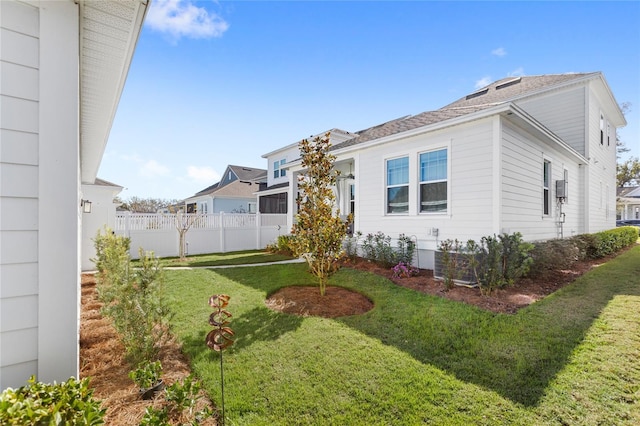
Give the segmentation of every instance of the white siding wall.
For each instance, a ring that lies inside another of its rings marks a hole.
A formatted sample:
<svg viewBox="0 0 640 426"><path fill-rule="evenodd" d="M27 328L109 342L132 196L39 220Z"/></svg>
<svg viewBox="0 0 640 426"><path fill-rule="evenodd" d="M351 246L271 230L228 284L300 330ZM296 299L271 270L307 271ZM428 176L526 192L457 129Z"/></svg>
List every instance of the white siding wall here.
<svg viewBox="0 0 640 426"><path fill-rule="evenodd" d="M29 376L38 372L38 223L38 193L39 126L38 117L39 85L39 9L28 4L2 1L0 5L0 389L10 386L22 385Z"/></svg>
<svg viewBox="0 0 640 426"><path fill-rule="evenodd" d="M286 163L294 160L300 158L300 155L298 146L297 144L292 146L285 150L285 149L277 151L277 153L272 155L267 158L268 165L267 170L267 187L274 185L288 182L288 174L292 172L289 171L287 172L287 176L282 177L274 178L274 162L284 159Z"/></svg>
<svg viewBox="0 0 640 426"><path fill-rule="evenodd" d="M586 108L586 88L582 87L569 88L543 95L538 97L517 102L517 104L533 116L540 122L560 137L577 151L584 155L585 151L585 134L584 132Z"/></svg>
<svg viewBox="0 0 640 426"><path fill-rule="evenodd" d="M581 190L581 172L576 160L546 144L542 144L530 134L505 121L503 125L503 140L502 157L503 161L502 182L503 216L502 231L508 233L519 232L523 234L523 238L530 241L560 237L561 231L565 237L582 232L581 214L583 203L583 194ZM562 230L560 226L560 206L556 203L555 180L563 180L565 168L569 176L568 201L562 207L566 220ZM543 160L550 161L552 175L550 185L551 197L550 212L548 216L543 215Z"/></svg>
<svg viewBox="0 0 640 426"><path fill-rule="evenodd" d="M78 62L78 6L72 1L39 3L1 1L0 6L0 295L0 388L23 385L33 373L41 381L64 380L78 374L79 258L79 231Z"/></svg>
<svg viewBox="0 0 640 426"><path fill-rule="evenodd" d="M91 213L82 213L82 226L81 267L82 271L95 270L95 265L92 260L95 256L95 249L94 240L98 231L104 232L105 226L113 230L115 225L116 206L113 202L113 198L120 192L119 188L111 186L89 185L82 184L82 198L91 201Z"/></svg>
<svg viewBox="0 0 640 426"><path fill-rule="evenodd" d="M616 169L616 157L615 128L611 126L611 133L609 146L607 146L606 135L606 126L608 118L605 113L605 137L604 144L600 145L600 124L601 102L591 89L588 94L589 106L589 114L587 131L589 143L587 156L589 157L588 178L589 188L588 195L587 220L588 232L597 232L615 227Z"/></svg>
<svg viewBox="0 0 640 426"><path fill-rule="evenodd" d="M387 144L361 150L355 158L356 164L355 174L357 178L356 197L355 231L361 231L364 235L380 231L396 239L402 233L417 238L419 250L434 250L443 239L457 239L465 241L470 238L477 238L500 230L494 229L494 195L492 181L494 155L492 155L494 132L493 119L486 119L453 128L413 137ZM445 214L418 214L419 184L419 153L443 147L449 148L449 212ZM405 215L386 215L385 210L385 159L409 155L409 212ZM421 267L432 267L433 258L420 261ZM437 236L432 230L437 228Z"/></svg>

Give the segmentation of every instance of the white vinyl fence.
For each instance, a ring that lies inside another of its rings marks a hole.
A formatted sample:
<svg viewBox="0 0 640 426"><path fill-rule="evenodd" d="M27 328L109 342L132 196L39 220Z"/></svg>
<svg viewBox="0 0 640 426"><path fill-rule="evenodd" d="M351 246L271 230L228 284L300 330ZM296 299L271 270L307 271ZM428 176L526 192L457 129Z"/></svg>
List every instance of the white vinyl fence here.
<svg viewBox="0 0 640 426"><path fill-rule="evenodd" d="M261 249L276 241L278 236L288 234L286 214L248 214L222 213L205 215L199 214L184 214L177 216L173 214L150 214L123 212L117 212L114 229L115 234L128 237L131 241L131 258L138 258L139 248L154 252L157 257L171 257L179 255L179 236L176 224L178 220L193 221L193 224L187 232L185 238L187 255L228 252L244 250Z"/></svg>

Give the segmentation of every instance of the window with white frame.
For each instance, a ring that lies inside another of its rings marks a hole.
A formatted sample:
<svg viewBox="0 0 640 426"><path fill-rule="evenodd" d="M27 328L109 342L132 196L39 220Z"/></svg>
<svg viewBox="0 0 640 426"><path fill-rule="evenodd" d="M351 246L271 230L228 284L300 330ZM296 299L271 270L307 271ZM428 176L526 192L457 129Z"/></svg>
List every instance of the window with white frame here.
<svg viewBox="0 0 640 426"><path fill-rule="evenodd" d="M248 213L256 213L257 211L257 203L255 202L248 202Z"/></svg>
<svg viewBox="0 0 640 426"><path fill-rule="evenodd" d="M409 157L403 157L401 158L391 159L386 161L386 203L387 207L385 211L389 214L400 213L407 213L409 200L408 198L409 192Z"/></svg>
<svg viewBox="0 0 640 426"><path fill-rule="evenodd" d="M448 195L447 184L448 180L447 165L447 149L442 149L423 153L419 155L420 174L420 212L446 212L448 204Z"/></svg>
<svg viewBox="0 0 640 426"><path fill-rule="evenodd" d="M550 187L551 177L551 162L547 160L544 160L543 165L543 192L542 190L543 198L543 215L550 215L551 195Z"/></svg>
<svg viewBox="0 0 640 426"><path fill-rule="evenodd" d="M274 162L274 166L273 177L276 178L282 177L286 176L286 169L283 168L284 164L286 163L286 159L282 159Z"/></svg>

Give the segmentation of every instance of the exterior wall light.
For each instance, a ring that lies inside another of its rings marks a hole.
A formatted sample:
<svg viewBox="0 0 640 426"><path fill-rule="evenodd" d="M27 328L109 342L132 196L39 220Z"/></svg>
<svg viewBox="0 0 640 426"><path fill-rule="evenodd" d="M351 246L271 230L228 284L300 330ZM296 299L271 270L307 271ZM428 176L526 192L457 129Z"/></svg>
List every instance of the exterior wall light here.
<svg viewBox="0 0 640 426"><path fill-rule="evenodd" d="M81 205L83 213L91 213L92 209L92 202L88 200L83 200L85 199L81 200Z"/></svg>

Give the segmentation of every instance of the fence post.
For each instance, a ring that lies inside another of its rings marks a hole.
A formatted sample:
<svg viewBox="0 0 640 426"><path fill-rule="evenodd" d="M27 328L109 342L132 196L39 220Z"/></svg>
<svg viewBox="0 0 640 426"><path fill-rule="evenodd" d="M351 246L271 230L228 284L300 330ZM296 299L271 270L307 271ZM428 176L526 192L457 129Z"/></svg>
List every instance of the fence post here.
<svg viewBox="0 0 640 426"><path fill-rule="evenodd" d="M220 213L220 249L222 253L226 253L225 242L225 228L224 217L224 213L222 210Z"/></svg>
<svg viewBox="0 0 640 426"><path fill-rule="evenodd" d="M256 230L256 249L259 250L261 249L261 217L260 212L256 212L256 218L255 222Z"/></svg>
<svg viewBox="0 0 640 426"><path fill-rule="evenodd" d="M130 228L131 212L129 211L125 211L125 216L124 214L125 222L125 230L124 228L125 233L126 234L124 234L126 238L130 238Z"/></svg>

